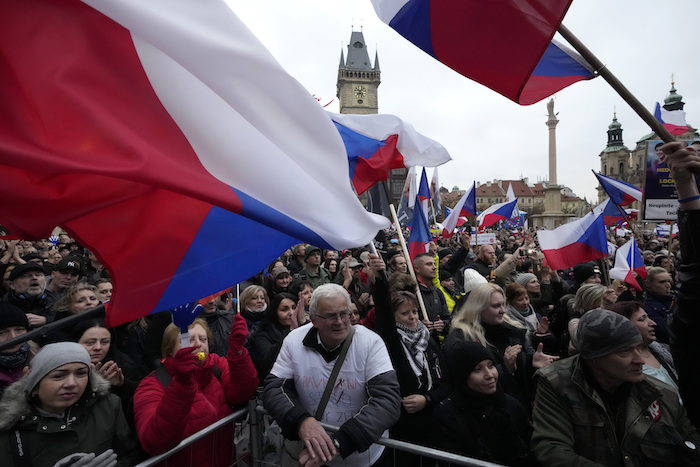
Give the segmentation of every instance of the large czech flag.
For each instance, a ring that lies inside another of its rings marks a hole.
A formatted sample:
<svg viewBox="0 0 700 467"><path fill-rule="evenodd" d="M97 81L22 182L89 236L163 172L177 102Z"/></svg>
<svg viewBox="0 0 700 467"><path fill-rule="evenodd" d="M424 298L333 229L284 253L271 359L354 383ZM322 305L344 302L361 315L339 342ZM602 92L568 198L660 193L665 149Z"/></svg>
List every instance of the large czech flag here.
<svg viewBox="0 0 700 467"><path fill-rule="evenodd" d="M578 54L552 39L572 1L571 0L371 0L379 18L416 46L459 73L488 87L522 105L533 104L580 80L590 79L595 76L591 66Z"/></svg>
<svg viewBox="0 0 700 467"><path fill-rule="evenodd" d="M222 0L21 0L0 3L0 146L2 175L0 223L24 238L45 238L57 224L69 231L81 244L92 249L111 272L115 289L106 317L113 326L153 312L174 308L224 289L255 274L294 243L305 242L338 250L367 244L389 221L366 211L353 193L348 174L348 161L342 139L329 116L297 81L290 77Z"/></svg>
<svg viewBox="0 0 700 467"><path fill-rule="evenodd" d="M603 213L590 213L580 219L563 225L553 230L544 229L537 232L537 239L550 267L557 270L570 268L580 263L608 256L608 247Z"/></svg>

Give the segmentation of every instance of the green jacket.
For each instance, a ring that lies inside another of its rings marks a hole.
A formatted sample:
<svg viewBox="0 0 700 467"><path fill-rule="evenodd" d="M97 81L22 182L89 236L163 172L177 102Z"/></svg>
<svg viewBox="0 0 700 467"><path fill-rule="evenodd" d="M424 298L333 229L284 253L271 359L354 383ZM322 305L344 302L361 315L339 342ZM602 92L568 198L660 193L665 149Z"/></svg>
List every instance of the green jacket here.
<svg viewBox="0 0 700 467"><path fill-rule="evenodd" d="M111 447L118 456L118 467L135 465L141 456L136 438L129 428L122 410L120 399L109 392L109 383L93 370L90 375L90 381L82 398L68 410L65 419L43 415L27 400L25 388L26 377L10 386L5 392L0 402L0 464L4 467L15 467L13 452L17 451L16 432L19 432L24 452L29 454L31 464L19 464L35 467L51 467L59 460L70 454L79 452L100 454Z"/></svg>
<svg viewBox="0 0 700 467"><path fill-rule="evenodd" d="M319 286L331 282L329 273L324 267L320 266L318 274L308 270L306 265L304 267L299 273L294 276L293 282L289 289L295 289L293 288L303 281L308 282L314 290Z"/></svg>
<svg viewBox="0 0 700 467"><path fill-rule="evenodd" d="M683 407L679 405L676 393L668 385L647 376L643 382L633 384L625 405L625 426L623 439L619 440L613 423L600 396L585 378L580 359L578 355L554 363L536 372L537 388L533 411L533 421L534 429L531 446L538 461L547 467L564 466L568 467L589 466L681 466L700 465L700 436L689 420Z"/></svg>

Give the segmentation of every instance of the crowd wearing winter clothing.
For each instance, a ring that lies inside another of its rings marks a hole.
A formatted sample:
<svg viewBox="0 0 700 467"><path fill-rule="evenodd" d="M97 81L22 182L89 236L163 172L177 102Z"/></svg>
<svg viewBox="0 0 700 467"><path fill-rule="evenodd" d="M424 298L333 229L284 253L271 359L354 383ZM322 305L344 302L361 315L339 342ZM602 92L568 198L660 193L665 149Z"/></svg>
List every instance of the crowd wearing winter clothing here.
<svg viewBox="0 0 700 467"><path fill-rule="evenodd" d="M563 272L548 268L531 229L496 230L497 244L474 245L468 232L434 241L427 252L408 259L392 242L376 254L365 248L337 252L303 244L294 246L263 271L217 297L202 302L203 310L189 328L190 347L181 348L178 329L166 311L108 330L101 315L0 351L0 456L7 465L68 465L79 460L87 465L131 465L148 456L162 453L246 403L262 386L263 404L284 434L284 463L303 465L422 465L426 459L385 448L375 442L384 436L506 465L700 465L700 436L694 426L700 423L700 351L695 343L700 324L700 202L692 173L700 171L700 159L695 152L674 143L668 145L668 160L682 202L678 214L679 240L640 234L637 239L649 273L632 285L608 280L612 257L583 263ZM0 300L0 343L93 308L110 297L112 290L108 270L63 232L54 246L48 241L3 240L0 262L4 278ZM229 427L199 440L180 456L182 465L229 465L234 461L233 430ZM341 427L337 433L327 434L320 421ZM623 243L610 232L610 242Z"/></svg>

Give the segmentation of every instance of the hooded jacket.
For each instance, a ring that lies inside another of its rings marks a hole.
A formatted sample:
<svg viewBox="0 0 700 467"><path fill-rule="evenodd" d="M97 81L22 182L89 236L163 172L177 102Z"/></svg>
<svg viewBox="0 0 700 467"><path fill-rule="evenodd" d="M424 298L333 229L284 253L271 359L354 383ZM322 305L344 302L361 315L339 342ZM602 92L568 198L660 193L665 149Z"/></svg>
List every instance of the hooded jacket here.
<svg viewBox="0 0 700 467"><path fill-rule="evenodd" d="M95 371L91 369L88 386L79 401L66 411L64 417L46 415L38 410L27 397L26 377L8 387L0 401L0 458L3 466L14 466L14 453L17 448L17 433L21 436L22 452L28 453L32 467L51 467L59 460L71 454L80 452L100 454L110 448L114 450L118 457L118 466L132 466L138 461L140 451L136 439L128 426L118 397L110 393L108 382Z"/></svg>

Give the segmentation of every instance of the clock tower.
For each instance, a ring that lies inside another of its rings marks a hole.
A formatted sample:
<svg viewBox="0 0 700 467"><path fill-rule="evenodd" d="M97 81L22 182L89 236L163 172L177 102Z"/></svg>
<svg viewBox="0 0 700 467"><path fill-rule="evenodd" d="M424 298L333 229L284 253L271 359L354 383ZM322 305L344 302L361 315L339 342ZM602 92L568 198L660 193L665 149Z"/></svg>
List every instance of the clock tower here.
<svg viewBox="0 0 700 467"><path fill-rule="evenodd" d="M342 50L340 60L337 83L337 96L339 100L340 113L357 114L378 114L378 96L377 89L380 83L380 72L378 60L378 54L375 53L374 67L371 65L365 41L362 32L353 31L347 49L347 61Z"/></svg>

